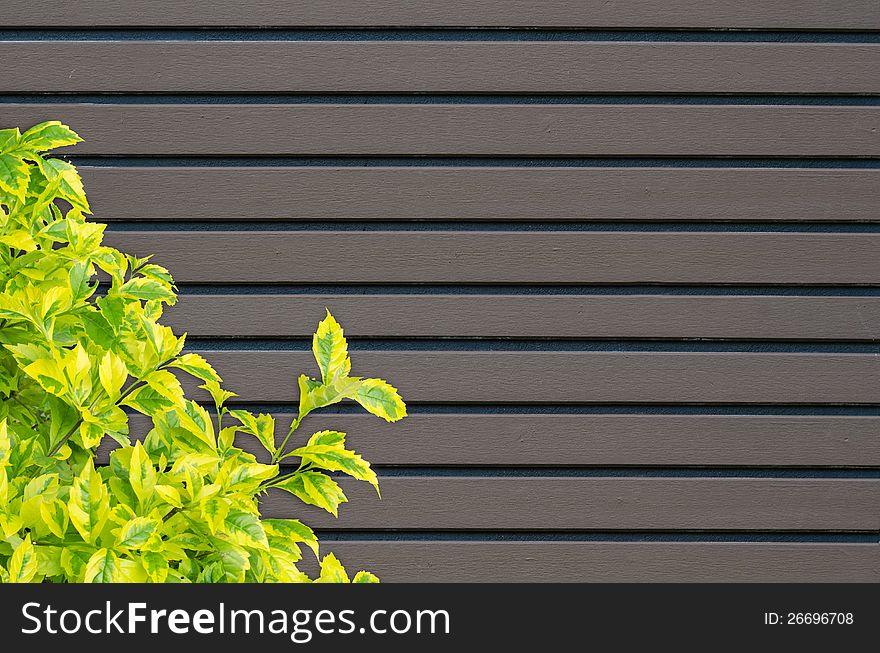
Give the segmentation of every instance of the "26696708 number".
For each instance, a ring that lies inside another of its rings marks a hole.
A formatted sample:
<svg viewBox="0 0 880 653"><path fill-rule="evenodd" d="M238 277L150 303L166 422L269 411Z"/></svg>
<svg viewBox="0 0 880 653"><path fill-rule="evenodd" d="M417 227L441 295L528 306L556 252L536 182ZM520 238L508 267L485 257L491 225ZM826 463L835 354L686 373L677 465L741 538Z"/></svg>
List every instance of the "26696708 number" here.
<svg viewBox="0 0 880 653"><path fill-rule="evenodd" d="M786 613L766 612L764 615L764 622L768 625L848 625L854 624L854 615L850 612L790 612Z"/></svg>

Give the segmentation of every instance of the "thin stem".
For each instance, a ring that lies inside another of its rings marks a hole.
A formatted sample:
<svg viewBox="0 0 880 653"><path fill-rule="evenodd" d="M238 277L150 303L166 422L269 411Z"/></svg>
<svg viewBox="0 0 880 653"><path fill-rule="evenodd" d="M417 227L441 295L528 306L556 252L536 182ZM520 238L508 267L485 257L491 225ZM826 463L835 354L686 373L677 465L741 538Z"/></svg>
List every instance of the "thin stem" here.
<svg viewBox="0 0 880 653"><path fill-rule="evenodd" d="M293 433L299 425L301 421L306 415L300 414L293 421L288 433L280 445L276 450L272 457L271 464L277 464L283 456L284 449L288 443Z"/></svg>

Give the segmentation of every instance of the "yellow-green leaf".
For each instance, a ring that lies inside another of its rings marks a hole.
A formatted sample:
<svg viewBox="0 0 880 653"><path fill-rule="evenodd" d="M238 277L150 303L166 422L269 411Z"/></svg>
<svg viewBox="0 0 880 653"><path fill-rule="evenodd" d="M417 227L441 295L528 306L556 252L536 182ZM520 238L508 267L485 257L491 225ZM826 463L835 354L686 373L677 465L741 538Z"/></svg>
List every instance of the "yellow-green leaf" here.
<svg viewBox="0 0 880 653"><path fill-rule="evenodd" d="M314 582L319 583L350 583L349 578L343 566L333 553L329 553L321 560L320 567L320 573L319 578Z"/></svg>
<svg viewBox="0 0 880 653"><path fill-rule="evenodd" d="M366 571L359 571L354 577L352 581L353 584L363 584L368 583L372 584L380 582L378 577L371 573Z"/></svg>
<svg viewBox="0 0 880 653"><path fill-rule="evenodd" d="M36 575L38 566L37 555L35 548L31 541L30 534L27 534L22 542L16 547L11 556L8 563L8 571L11 583L28 583L32 581Z"/></svg>
<svg viewBox="0 0 880 653"><path fill-rule="evenodd" d="M159 524L155 519L146 517L134 517L121 527L118 536L118 546L131 549L139 549L145 546L150 540L156 532Z"/></svg>
<svg viewBox="0 0 880 653"><path fill-rule="evenodd" d="M306 471L292 474L273 486L291 493L307 503L321 508L338 517L338 506L348 500L339 485L331 478L319 472Z"/></svg>
<svg viewBox="0 0 880 653"><path fill-rule="evenodd" d="M145 505L153 493L157 480L157 474L148 453L139 440L132 449L129 473L129 480L135 494L142 505Z"/></svg>
<svg viewBox="0 0 880 653"><path fill-rule="evenodd" d="M121 574L120 562L113 550L102 548L96 551L89 559L85 567L84 580L85 583L115 583L122 581Z"/></svg>
<svg viewBox="0 0 880 653"><path fill-rule="evenodd" d="M64 539L69 523L68 509L65 503L58 499L49 499L42 502L40 506L40 510L43 521L47 527L53 534L59 538Z"/></svg>
<svg viewBox="0 0 880 653"><path fill-rule="evenodd" d="M330 383L338 376L347 376L350 370L350 362L347 351L347 344L342 327L340 325L328 310L326 316L319 324L313 338L313 353L320 369L325 384Z"/></svg>
<svg viewBox="0 0 880 653"><path fill-rule="evenodd" d="M22 135L21 140L23 144L39 152L82 142L82 138L67 126L58 121L46 121L30 128Z"/></svg>
<svg viewBox="0 0 880 653"><path fill-rule="evenodd" d="M354 398L369 412L382 418L389 422L394 422L406 416L406 407L397 390L384 380L370 378L361 381Z"/></svg>
<svg viewBox="0 0 880 653"><path fill-rule="evenodd" d="M222 382L221 378L210 364L200 355L193 353L187 353L174 360L169 366L183 370L205 382L212 381L218 383Z"/></svg>
<svg viewBox="0 0 880 653"><path fill-rule="evenodd" d="M109 493L100 476L94 468L91 457L89 458L80 474L73 481L68 502L68 511L70 520L85 542L90 544L95 542L108 518L109 508Z"/></svg>
<svg viewBox="0 0 880 653"><path fill-rule="evenodd" d="M111 399L116 400L120 396L121 390L128 376L128 371L124 361L118 356L111 352L107 352L103 357L99 366L99 376L101 384L105 391Z"/></svg>

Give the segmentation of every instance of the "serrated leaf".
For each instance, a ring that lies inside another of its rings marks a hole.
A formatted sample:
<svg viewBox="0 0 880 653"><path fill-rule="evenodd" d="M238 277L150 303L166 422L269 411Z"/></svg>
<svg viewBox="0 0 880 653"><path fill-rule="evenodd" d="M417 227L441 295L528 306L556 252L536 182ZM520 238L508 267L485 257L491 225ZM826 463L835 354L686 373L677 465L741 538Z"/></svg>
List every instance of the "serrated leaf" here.
<svg viewBox="0 0 880 653"><path fill-rule="evenodd" d="M354 399L369 412L382 418L389 422L397 421L406 416L406 407L396 388L383 380L370 378L361 380Z"/></svg>
<svg viewBox="0 0 880 653"><path fill-rule="evenodd" d="M310 438L308 442L309 446L317 445L333 447L343 449L345 442L346 434L342 432L330 430L325 430L314 433Z"/></svg>
<svg viewBox="0 0 880 653"><path fill-rule="evenodd" d="M353 451L346 450L336 445L322 445L316 444L296 449L290 453L316 466L329 471L340 471L357 479L370 483L378 491L378 479L367 461Z"/></svg>
<svg viewBox="0 0 880 653"><path fill-rule="evenodd" d="M200 355L193 353L187 353L174 360L169 366L183 370L192 375L206 382L211 381L218 383L222 382L221 378L210 364Z"/></svg>
<svg viewBox="0 0 880 653"><path fill-rule="evenodd" d="M311 528L297 520L293 519L263 519L263 523L265 528L274 535L296 542L301 542L309 546L316 556L318 555L318 540Z"/></svg>
<svg viewBox="0 0 880 653"><path fill-rule="evenodd" d="M228 411L229 416L240 421L243 425L238 429L256 437L265 449L270 453L274 454L276 450L275 439L275 422L273 416L266 414L262 414L255 416L247 410L236 409Z"/></svg>
<svg viewBox="0 0 880 653"><path fill-rule="evenodd" d="M313 338L313 353L320 369L325 384L331 383L337 376L347 376L350 366L347 350L347 344L342 328L336 320L328 310L326 316L319 324Z"/></svg>
<svg viewBox="0 0 880 653"><path fill-rule="evenodd" d="M371 573L366 571L359 571L354 577L352 581L353 584L373 584L381 582L378 577Z"/></svg>
<svg viewBox="0 0 880 653"><path fill-rule="evenodd" d="M84 140L66 125L58 121L47 121L29 128L21 137L21 143L39 152L65 146L73 145Z"/></svg>
<svg viewBox="0 0 880 653"><path fill-rule="evenodd" d="M317 506L338 517L338 506L348 500L339 485L331 478L319 472L305 471L290 475L272 486L290 492L308 504Z"/></svg>
<svg viewBox="0 0 880 653"><path fill-rule="evenodd" d="M9 154L0 154L0 189L9 193L15 197L20 201L24 202L30 176L30 168L26 162L16 156Z"/></svg>
<svg viewBox="0 0 880 653"><path fill-rule="evenodd" d="M329 553L321 560L320 567L320 573L319 578L314 582L319 583L350 583L349 578L343 566L333 553Z"/></svg>
<svg viewBox="0 0 880 653"><path fill-rule="evenodd" d="M258 516L239 510L230 510L223 521L223 533L233 542L242 546L268 551L269 547L266 535Z"/></svg>
<svg viewBox="0 0 880 653"><path fill-rule="evenodd" d="M117 290L118 294L134 299L143 301L156 300L168 303L173 303L176 299L176 295L172 288L166 283L150 278L138 277L128 281Z"/></svg>

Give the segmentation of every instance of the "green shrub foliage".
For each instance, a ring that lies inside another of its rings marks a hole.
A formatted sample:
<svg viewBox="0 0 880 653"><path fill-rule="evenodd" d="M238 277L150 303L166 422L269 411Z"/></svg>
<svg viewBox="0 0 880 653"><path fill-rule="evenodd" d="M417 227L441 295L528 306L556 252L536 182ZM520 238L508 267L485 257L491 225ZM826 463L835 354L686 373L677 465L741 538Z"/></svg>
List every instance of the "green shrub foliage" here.
<svg viewBox="0 0 880 653"><path fill-rule="evenodd" d="M353 377L342 328L328 312L312 339L320 378L299 377L299 412L284 437L277 440L274 417L226 407L233 394L221 387L221 378L201 355L182 352L185 341L159 322L164 307L176 302L176 289L167 269L102 244L105 225L85 220L90 210L78 172L69 162L44 156L47 151L82 140L60 122L45 122L22 133L17 129L0 130L0 489L0 582L310 582L310 578L296 567L305 547L318 556L318 543L312 529L295 519L261 519L258 498L272 487L335 514L347 497L329 472L343 473L378 487L376 475L365 460L345 446L345 434L327 429L300 440L294 433L304 417L316 409L350 398L381 419L396 421L407 414L396 389L381 379ZM185 396L179 376L194 376L213 399L214 412ZM349 582L347 572L332 554L321 557L319 582ZM152 418L152 429L132 446L128 415L132 410ZM96 466L96 448L107 437L119 443L104 466ZM260 459L238 447L241 438L250 438L268 453ZM376 582L374 575L359 571L352 582ZM105 283L99 292L99 270Z"/></svg>

